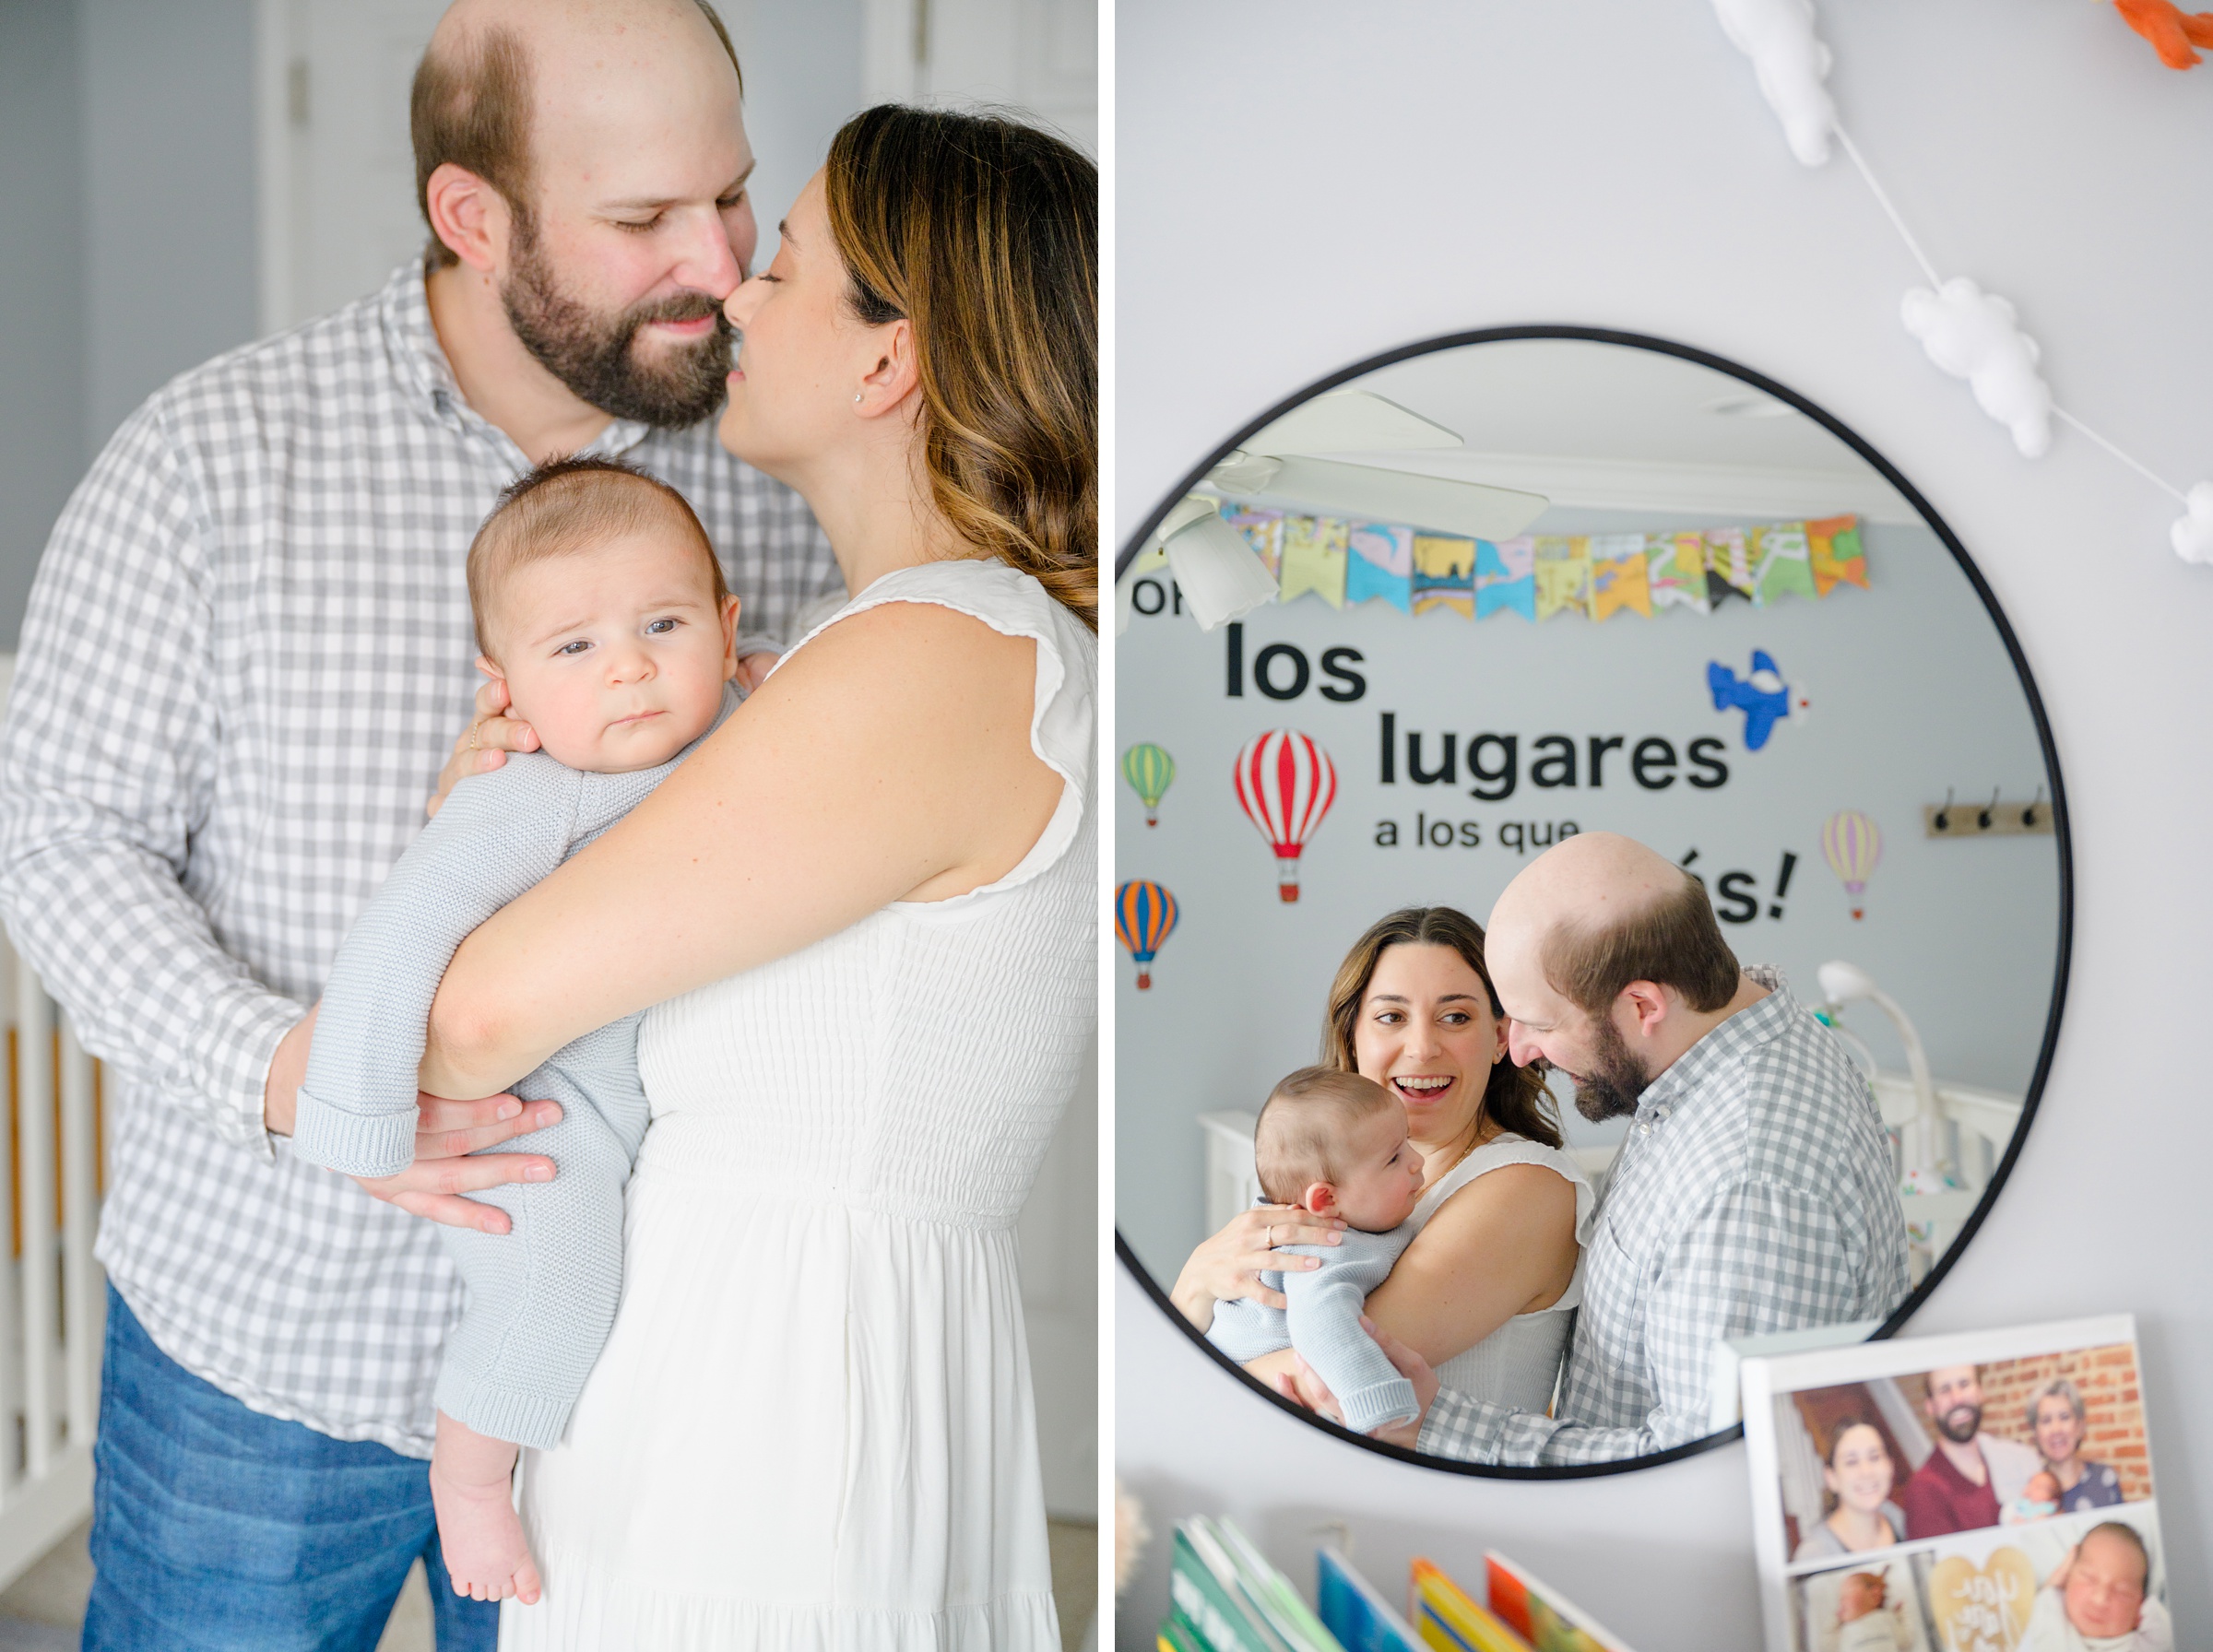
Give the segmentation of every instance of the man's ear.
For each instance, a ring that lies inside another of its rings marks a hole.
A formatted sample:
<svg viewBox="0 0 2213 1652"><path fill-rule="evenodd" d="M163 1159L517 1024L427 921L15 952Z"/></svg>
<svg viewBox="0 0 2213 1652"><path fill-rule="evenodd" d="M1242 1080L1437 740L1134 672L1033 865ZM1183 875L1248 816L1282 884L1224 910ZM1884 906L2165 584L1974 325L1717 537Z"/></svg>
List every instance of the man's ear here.
<svg viewBox="0 0 2213 1652"><path fill-rule="evenodd" d="M1310 1214L1325 1216L1333 1214L1337 1210L1338 1201L1334 1188L1328 1183L1319 1181L1309 1185L1299 1202Z"/></svg>
<svg viewBox="0 0 2213 1652"><path fill-rule="evenodd" d="M902 317L876 329L878 355L874 365L862 378L857 409L862 417L874 418L902 407L919 384L919 372L911 321Z"/></svg>
<svg viewBox="0 0 2213 1652"><path fill-rule="evenodd" d="M1654 1035L1671 1009L1665 988L1649 981L1633 981L1623 988L1622 997L1627 1000L1638 1032L1648 1038Z"/></svg>
<svg viewBox="0 0 2213 1652"><path fill-rule="evenodd" d="M449 161L437 167L426 184L424 204L433 234L466 266L481 273L490 274L506 259L513 216L503 198L479 175Z"/></svg>

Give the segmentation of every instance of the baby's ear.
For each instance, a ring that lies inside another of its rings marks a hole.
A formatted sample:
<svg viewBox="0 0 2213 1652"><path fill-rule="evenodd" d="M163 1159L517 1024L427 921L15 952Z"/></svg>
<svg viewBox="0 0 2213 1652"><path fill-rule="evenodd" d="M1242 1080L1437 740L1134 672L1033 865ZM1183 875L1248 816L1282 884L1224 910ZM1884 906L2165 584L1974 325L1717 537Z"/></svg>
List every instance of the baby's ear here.
<svg viewBox="0 0 2213 1652"><path fill-rule="evenodd" d="M1310 1214L1326 1216L1334 1213L1338 1201L1333 1186L1325 1182L1316 1182L1307 1188L1300 1203Z"/></svg>
<svg viewBox="0 0 2213 1652"><path fill-rule="evenodd" d="M504 674L500 666L487 655L479 654L475 660L476 668L483 675L494 680L504 680Z"/></svg>

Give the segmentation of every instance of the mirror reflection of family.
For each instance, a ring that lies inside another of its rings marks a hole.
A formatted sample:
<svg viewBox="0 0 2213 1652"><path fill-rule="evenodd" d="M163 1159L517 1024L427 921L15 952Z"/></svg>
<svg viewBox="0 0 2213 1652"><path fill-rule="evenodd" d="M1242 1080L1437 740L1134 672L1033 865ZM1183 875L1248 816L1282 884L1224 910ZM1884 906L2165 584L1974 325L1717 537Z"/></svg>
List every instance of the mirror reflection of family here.
<svg viewBox="0 0 2213 1652"><path fill-rule="evenodd" d="M412 1562L429 1565L440 1646L1058 1646L1012 1227L1091 1046L1095 1004L1096 188L1093 165L1062 140L1009 118L880 106L844 126L759 270L740 65L720 20L696 0L460 0L439 23L413 86L416 179L432 241L374 295L179 377L124 422L68 504L40 565L0 750L0 903L14 938L109 1072L111 1167L98 1252L110 1275L85 1646L373 1646Z"/></svg>
<svg viewBox="0 0 2213 1652"><path fill-rule="evenodd" d="M1397 1244L1396 1260L1361 1305L1316 1291L1331 1348L1360 1336L1408 1385L1407 1415L1370 1427L1379 1437L1443 1457L1515 1465L1604 1462L1665 1450L1710 1433L1709 1356L1715 1340L1887 1316L1907 1294L1907 1242L1888 1138L1867 1084L1840 1044L1771 968L1739 967L1698 880L1631 839L1594 832L1571 837L1531 862L1500 894L1485 928L1446 908L1392 914L1354 946L1331 994L1322 1065L1368 1081L1396 1102L1422 1169L1417 1202L1387 1236L1346 1211L1342 1181L1365 1174L1387 1130L1363 1134L1368 1112L1341 1104L1297 1124L1308 1154L1265 1188L1271 1202L1241 1214L1191 1254L1171 1295L1196 1327L1230 1323L1234 1355L1290 1398L1345 1417L1326 1366L1298 1344L1294 1316L1305 1282ZM1548 1068L1569 1076L1584 1117L1630 1121L1600 1199L1568 1152L1542 1081ZM1256 1347L1244 1302L1279 1316L1269 1352ZM1293 1099L1278 1092L1260 1115L1263 1139L1276 1115Z"/></svg>

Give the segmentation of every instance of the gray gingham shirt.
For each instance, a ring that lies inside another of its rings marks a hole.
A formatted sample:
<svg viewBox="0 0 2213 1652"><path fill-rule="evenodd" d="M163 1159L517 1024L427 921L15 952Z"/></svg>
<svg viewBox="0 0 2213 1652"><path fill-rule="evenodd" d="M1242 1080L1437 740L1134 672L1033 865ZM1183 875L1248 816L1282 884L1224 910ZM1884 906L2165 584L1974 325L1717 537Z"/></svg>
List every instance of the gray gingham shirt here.
<svg viewBox="0 0 2213 1652"><path fill-rule="evenodd" d="M1772 991L1710 1031L1646 1089L1611 1174L1584 1257L1584 1292L1556 1419L1440 1390L1420 1431L1419 1450L1448 1457L1514 1465L1592 1463L1663 1451L1710 1433L1709 1358L1715 1340L1888 1316L1907 1292L1906 1234L1889 1147L1871 1091L1836 1038L1794 998L1778 970L1755 966L1745 973Z"/></svg>
<svg viewBox="0 0 2213 1652"><path fill-rule="evenodd" d="M300 1162L262 1124L265 1077L279 1039L316 998L341 937L408 842L478 686L463 558L498 491L528 466L523 453L463 401L432 326L420 266L410 261L377 294L184 374L150 398L111 440L59 520L32 589L0 751L0 917L90 1050L108 1063L108 1180L97 1252L134 1312L172 1358L258 1411L427 1457L441 1343L459 1307L459 1286L431 1224L374 1199L347 1178ZM799 497L724 453L710 423L674 432L617 420L586 451L626 457L676 486L696 508L743 603L741 650L776 646L803 608L843 584L824 537Z"/></svg>

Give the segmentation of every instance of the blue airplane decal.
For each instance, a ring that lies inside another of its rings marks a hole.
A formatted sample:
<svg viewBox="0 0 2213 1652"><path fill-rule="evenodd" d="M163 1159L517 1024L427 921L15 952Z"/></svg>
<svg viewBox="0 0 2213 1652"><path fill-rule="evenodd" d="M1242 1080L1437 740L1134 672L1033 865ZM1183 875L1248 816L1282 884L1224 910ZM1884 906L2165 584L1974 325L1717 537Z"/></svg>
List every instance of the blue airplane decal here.
<svg viewBox="0 0 2213 1652"><path fill-rule="evenodd" d="M1744 743L1748 750L1762 749L1778 721L1790 715L1793 695L1769 654L1757 649L1751 655L1749 674L1741 680L1728 666L1710 661L1706 673L1715 710L1740 709L1745 714Z"/></svg>

